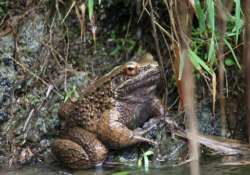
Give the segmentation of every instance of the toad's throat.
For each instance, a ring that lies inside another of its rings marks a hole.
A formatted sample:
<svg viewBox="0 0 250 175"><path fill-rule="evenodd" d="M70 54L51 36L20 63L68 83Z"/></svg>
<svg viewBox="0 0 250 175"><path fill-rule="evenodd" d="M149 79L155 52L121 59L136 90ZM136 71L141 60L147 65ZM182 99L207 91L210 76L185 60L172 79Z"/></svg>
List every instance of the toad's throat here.
<svg viewBox="0 0 250 175"><path fill-rule="evenodd" d="M145 75L141 75L130 81L129 80L125 82L118 87L117 88L115 92L115 97L122 97L138 89L143 87L143 88L152 86L158 84L161 77L160 70L154 70L149 72Z"/></svg>

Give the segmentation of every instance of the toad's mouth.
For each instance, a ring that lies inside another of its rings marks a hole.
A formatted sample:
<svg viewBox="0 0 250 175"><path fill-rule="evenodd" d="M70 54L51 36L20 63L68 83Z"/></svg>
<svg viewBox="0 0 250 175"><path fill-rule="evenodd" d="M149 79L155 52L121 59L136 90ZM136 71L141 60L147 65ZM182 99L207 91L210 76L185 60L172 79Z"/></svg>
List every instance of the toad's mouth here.
<svg viewBox="0 0 250 175"><path fill-rule="evenodd" d="M144 88L154 86L158 84L161 78L161 72L159 68L160 67L155 67L155 68L145 71L145 73L140 73L136 76L133 77L133 79L127 80L116 88L115 95L115 97L123 97L132 92L140 88Z"/></svg>

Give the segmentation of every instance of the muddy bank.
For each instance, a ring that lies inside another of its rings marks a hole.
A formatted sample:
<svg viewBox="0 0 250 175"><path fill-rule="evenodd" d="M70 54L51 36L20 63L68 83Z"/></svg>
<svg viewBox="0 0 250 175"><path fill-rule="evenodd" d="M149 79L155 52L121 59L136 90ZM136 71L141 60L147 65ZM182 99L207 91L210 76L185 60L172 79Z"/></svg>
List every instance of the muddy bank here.
<svg viewBox="0 0 250 175"><path fill-rule="evenodd" d="M156 55L149 18L145 13L138 22L141 12L141 6L134 2L112 1L105 1L95 9L96 17L96 42L94 42L91 30L93 26L86 15L86 30L84 38L81 37L81 26L74 9L65 17L70 8L70 2L50 1L26 1L22 3L18 1L13 1L6 10L5 14L1 14L5 19L1 26L0 41L0 153L0 165L7 167L11 165L41 163L49 163L54 160L50 150L51 141L57 136L60 128L60 122L57 114L59 105L69 96L76 95L79 87L84 87L95 77L102 75L110 70L115 66L125 62L145 52L150 52ZM211 122L211 98L206 95L210 93L205 84L200 83L198 87L198 94L199 100L205 99L198 106L199 115L201 123L200 129L204 132L218 134L220 129L219 122ZM243 94L240 90L240 95L236 93L232 96L227 105L232 106L228 111L230 132L227 136L241 136L245 134L244 118L241 112L239 102ZM161 149L163 154L167 155L170 162L178 157L177 150L186 145L182 141L172 142L171 137L163 132L154 131L153 138L163 140ZM174 112L173 119L176 115L178 106L176 102L178 95L172 70L168 73L168 104ZM164 64L171 70L171 63L168 50L163 50ZM230 88L231 95L237 88L241 90L242 86L235 83ZM138 149L130 155L134 159L138 159ZM159 18L167 19L163 12L159 10ZM237 80L230 78L228 83L237 82ZM161 3L155 2L157 7L161 7ZM121 157L128 157L126 151L125 152ZM168 155L175 151L176 155ZM219 118L218 111L215 118ZM234 119L236 114L239 119ZM163 38L160 43L164 43Z"/></svg>

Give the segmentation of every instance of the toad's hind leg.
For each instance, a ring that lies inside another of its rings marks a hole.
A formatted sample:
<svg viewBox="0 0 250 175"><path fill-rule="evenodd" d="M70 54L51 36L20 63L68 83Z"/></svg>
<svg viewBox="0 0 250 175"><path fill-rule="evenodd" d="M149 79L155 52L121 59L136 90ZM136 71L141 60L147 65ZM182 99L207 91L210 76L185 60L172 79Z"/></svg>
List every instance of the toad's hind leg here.
<svg viewBox="0 0 250 175"><path fill-rule="evenodd" d="M53 144L52 147L52 151L58 160L59 161L60 161L66 166L73 169L80 169L92 167L103 162L105 159L107 155L107 150L105 146L97 139L95 135L83 129L79 128L74 128L70 129L68 134L62 139L56 139Z"/></svg>

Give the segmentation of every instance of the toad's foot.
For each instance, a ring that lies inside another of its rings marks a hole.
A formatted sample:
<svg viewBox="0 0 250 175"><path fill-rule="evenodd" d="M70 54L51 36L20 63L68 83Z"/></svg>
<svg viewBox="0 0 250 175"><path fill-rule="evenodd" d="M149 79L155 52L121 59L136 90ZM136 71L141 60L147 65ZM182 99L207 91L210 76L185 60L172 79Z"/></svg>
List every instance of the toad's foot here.
<svg viewBox="0 0 250 175"><path fill-rule="evenodd" d="M141 136L139 135L133 135L132 139L137 140L139 141L137 142L146 142L153 145L158 146L159 145L158 142L152 140Z"/></svg>

